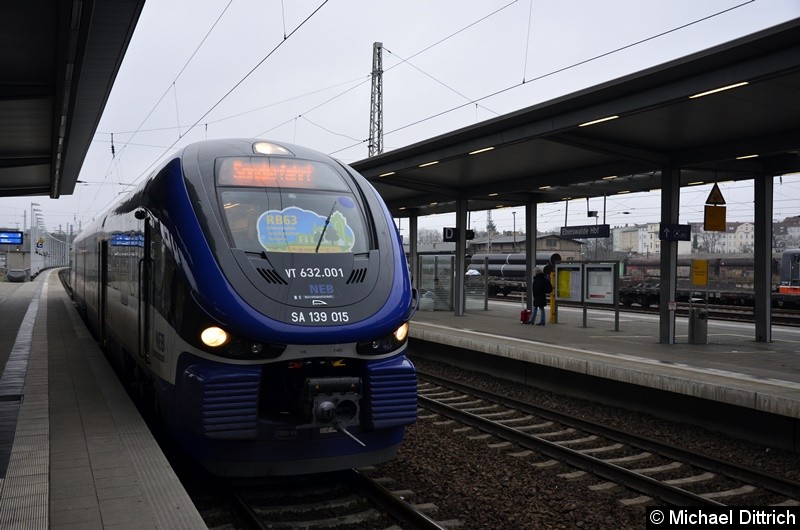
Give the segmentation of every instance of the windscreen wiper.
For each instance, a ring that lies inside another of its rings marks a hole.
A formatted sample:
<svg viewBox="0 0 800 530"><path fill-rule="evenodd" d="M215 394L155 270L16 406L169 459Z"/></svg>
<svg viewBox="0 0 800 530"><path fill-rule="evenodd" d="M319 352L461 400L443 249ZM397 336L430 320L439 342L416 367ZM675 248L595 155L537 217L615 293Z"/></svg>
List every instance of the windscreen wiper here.
<svg viewBox="0 0 800 530"><path fill-rule="evenodd" d="M328 226L333 213L336 207L337 202L335 199L330 212L325 220L325 223L316 246L315 253L319 253L318 252L326 230Z"/></svg>

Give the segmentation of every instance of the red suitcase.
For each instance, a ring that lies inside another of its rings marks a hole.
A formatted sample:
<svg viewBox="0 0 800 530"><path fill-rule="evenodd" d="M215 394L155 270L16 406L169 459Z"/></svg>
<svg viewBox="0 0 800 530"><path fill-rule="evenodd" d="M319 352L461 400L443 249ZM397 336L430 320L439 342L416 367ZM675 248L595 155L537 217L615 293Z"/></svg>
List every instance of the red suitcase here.
<svg viewBox="0 0 800 530"><path fill-rule="evenodd" d="M527 309L522 309L520 315L520 322L524 324L528 323L530 319L531 315L531 310Z"/></svg>

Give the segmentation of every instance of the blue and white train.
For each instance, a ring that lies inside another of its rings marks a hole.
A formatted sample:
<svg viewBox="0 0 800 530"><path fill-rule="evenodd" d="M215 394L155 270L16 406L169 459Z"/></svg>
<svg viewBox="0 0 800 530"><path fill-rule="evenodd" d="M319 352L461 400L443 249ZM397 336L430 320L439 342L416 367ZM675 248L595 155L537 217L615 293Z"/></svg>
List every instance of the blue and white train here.
<svg viewBox="0 0 800 530"><path fill-rule="evenodd" d="M70 278L74 300L120 374L152 404L181 448L215 474L231 476L283 475L319 472L375 464L394 457L408 425L416 421L416 371L406 354L408 327L416 302L399 236L387 208L373 187L351 168L318 152L292 145L240 139L201 142L189 145L163 163L142 184L81 232L74 242Z"/></svg>

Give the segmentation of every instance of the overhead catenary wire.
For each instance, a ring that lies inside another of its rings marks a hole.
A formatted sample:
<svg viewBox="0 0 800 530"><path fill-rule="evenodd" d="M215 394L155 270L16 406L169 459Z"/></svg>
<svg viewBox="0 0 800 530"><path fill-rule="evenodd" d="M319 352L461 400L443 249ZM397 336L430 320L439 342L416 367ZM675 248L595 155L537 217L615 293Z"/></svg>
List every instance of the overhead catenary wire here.
<svg viewBox="0 0 800 530"><path fill-rule="evenodd" d="M423 70L406 59L384 46L383 49L396 57L403 63L404 63L418 71L429 78L470 102L478 106L479 104L461 92L440 80L438 78ZM499 113L487 107L480 105L480 107L487 111L499 116Z"/></svg>
<svg viewBox="0 0 800 530"><path fill-rule="evenodd" d="M186 135L197 126L207 116L218 106L225 100L266 61L279 49L316 14L330 1L325 0L317 7L303 20L282 40L275 46L222 96L186 130ZM168 151L174 148L181 138L178 138L157 157L134 181L135 182L139 180L150 172L151 170ZM113 199L103 207L103 211L111 205Z"/></svg>
<svg viewBox="0 0 800 530"><path fill-rule="evenodd" d="M188 66L192 61L224 15L232 4L234 0L229 0L203 38L198 44L193 52L181 68L148 113L133 132L128 141L132 140L147 121L159 106ZM86 211L90 211L99 194L100 189L99 187ZM107 178L112 166L115 157L112 155L112 161L109 165L104 174L103 179ZM122 157L128 144L127 143L122 146L119 155ZM176 96L176 111L177 109L177 94ZM180 137L180 125L178 128Z"/></svg>
<svg viewBox="0 0 800 530"><path fill-rule="evenodd" d="M530 4L529 10L528 25L526 40L524 59L523 66L523 83L527 75L527 66L529 47L531 30L532 20L533 4L533 0L529 0Z"/></svg>
<svg viewBox="0 0 800 530"><path fill-rule="evenodd" d="M754 0L746 0L746 1L731 7L667 30L657 34L574 63L568 65L520 82L505 87L465 103L454 106L385 132L385 136L407 129L471 105L497 96L530 83L561 73L633 47L691 26L743 7L756 1ZM368 141L364 140L354 144L349 145L329 153L333 155L356 147Z"/></svg>
<svg viewBox="0 0 800 530"><path fill-rule="evenodd" d="M592 60L595 60L608 55L648 41L689 26L709 19L713 17L739 8L745 5L752 3L755 0L750 0L729 8L677 27L672 29L627 45L583 61L578 62L563 68L558 69L538 77L523 80L525 84L547 76L552 75L570 68L573 68ZM443 43L462 32L501 11L519 2L516 0L515 1L508 3L489 14L471 23L424 48L412 55L409 59L415 57L420 54ZM387 135L423 123L429 120L434 119L445 114L462 108L465 105L459 105L431 115L427 117L402 126L387 132ZM350 149L359 145L366 143L366 139L360 141L356 140L350 135L334 132L332 129L319 126L318 124L308 120L310 123L323 129L330 133L354 140L356 143L334 151L331 154L339 153L345 150ZM469 104L473 104L477 107L480 102L518 87L523 83L518 83L487 95L476 99L470 100ZM300 115L307 119L306 114L329 103L342 95L342 93L316 106L312 109L304 112ZM202 116L198 122L210 113L222 101L218 102ZM529 7L529 36L532 17L532 6ZM208 121L205 123L213 123L234 117L232 116L213 121ZM353 90L362 84L367 82L364 79L363 83L359 83L356 87L353 87L349 90ZM171 146L165 148L165 153L176 144L174 142ZM232 90L234 90L239 85L237 84ZM226 94L222 99L226 98L228 94ZM527 43L526 45L526 54L527 52ZM269 129L272 130L278 126ZM399 65L395 65L391 68L398 66ZM244 81L244 77L240 82Z"/></svg>
<svg viewBox="0 0 800 530"><path fill-rule="evenodd" d="M238 117L247 114L292 101L311 95L344 85L359 81L357 85L348 89L300 114L307 114L323 106L328 104L371 80L369 74L364 76L332 85L273 103L207 122L209 124L213 124ZM457 93L453 88L446 85L437 79L423 71L409 62L413 58L447 41L474 26L486 20L499 13L518 2L520 0L514 0L451 33L446 36L414 53L407 59L402 59L402 61L417 69L424 74ZM116 134L130 134L134 135L140 132L154 132L174 129L177 127L163 127L147 129L141 129L143 123L147 121L152 113L162 100L172 86L170 85L140 126L135 131L115 131ZM388 72L401 64L400 62L385 69ZM173 82L174 83L188 64L188 60ZM487 111L497 114L496 112L484 107ZM192 57L195 55L200 45L199 44ZM217 23L222 16L224 12L218 17ZM265 132L261 132L258 136L265 134ZM267 130L274 130L276 126ZM466 97L459 93L462 97ZM340 134L342 136L348 136Z"/></svg>

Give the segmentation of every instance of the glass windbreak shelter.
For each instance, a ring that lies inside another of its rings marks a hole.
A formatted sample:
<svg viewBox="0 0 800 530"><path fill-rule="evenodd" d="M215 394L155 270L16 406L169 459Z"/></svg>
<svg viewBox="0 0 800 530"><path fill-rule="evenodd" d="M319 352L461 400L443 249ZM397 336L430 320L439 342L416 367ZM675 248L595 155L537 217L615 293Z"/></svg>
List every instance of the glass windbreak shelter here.
<svg viewBox="0 0 800 530"><path fill-rule="evenodd" d="M418 279L417 283L420 296L419 309L423 311L445 310L452 311L454 306L454 281L455 257L451 255L419 255ZM488 308L486 277L475 270L467 270L465 277L465 308L484 310Z"/></svg>

